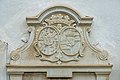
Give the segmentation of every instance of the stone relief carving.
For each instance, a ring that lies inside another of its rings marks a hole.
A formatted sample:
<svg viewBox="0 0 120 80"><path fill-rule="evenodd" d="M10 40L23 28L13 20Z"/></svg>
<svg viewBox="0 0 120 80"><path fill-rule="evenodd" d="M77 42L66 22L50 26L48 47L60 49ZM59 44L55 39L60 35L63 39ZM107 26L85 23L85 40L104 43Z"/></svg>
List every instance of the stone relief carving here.
<svg viewBox="0 0 120 80"><path fill-rule="evenodd" d="M90 33L93 17L87 16L81 16L76 12L70 8L63 6L54 6L35 16L31 17L27 17L26 20L29 27L28 27L27 31L22 39L21 39L24 44L23 46L11 52L11 59L9 64L7 64L7 71L10 76L10 80L25 80L30 79L34 80L43 79L50 80L54 79L58 80L59 79L64 80L62 79L78 80L82 79L87 80L86 75L82 74L84 73L90 76L91 72L93 74L91 79L94 80L107 80L113 66L108 63L108 52L103 49L99 49L96 45L90 43L89 38L89 31ZM79 75L75 74L77 73L81 73ZM80 77L75 77L78 76Z"/></svg>
<svg viewBox="0 0 120 80"><path fill-rule="evenodd" d="M17 49L12 51L10 55L12 56L10 56L11 60L15 60L14 61L18 60L20 58L20 54L29 48L32 43L32 42L34 38L34 27L29 27L27 30L27 31L29 35L26 37L24 37L20 40L23 41L25 44L24 45Z"/></svg>
<svg viewBox="0 0 120 80"><path fill-rule="evenodd" d="M45 16L41 22L37 21L39 22L36 21L37 24L40 24L39 28L34 29L35 23L29 22L32 20L27 20L29 21L28 25L32 25L32 27L29 27L27 31L28 35L22 38L22 40L24 43L24 45L11 53L11 59L14 60L18 60L20 57L19 53L20 54L26 50L32 45L33 45L35 51L36 49L37 53L35 53L36 57L39 57L41 61L48 61L53 63L54 62L60 63L64 62L77 61L79 60L79 58L84 56L84 50L85 50L87 46L92 50L93 50L97 58L104 61L108 59L108 55L107 51L98 49L97 47L91 44L88 37L88 33L90 32L90 27L92 23L89 21L93 21L91 20L94 19L88 16L81 18L81 20L76 19L72 16L71 15L66 13L67 12L56 12L58 13L54 12L56 13L51 13Z"/></svg>
<svg viewBox="0 0 120 80"><path fill-rule="evenodd" d="M46 19L42 22L43 25L41 30L40 30L39 34L38 38L39 37L34 46L35 48L38 52L41 58L41 60L46 60L52 62L57 62L57 63L73 61L77 61L79 57L77 56L83 56L83 51L85 47L84 44L84 39L82 39L83 37L82 29L79 26L79 30L76 29L76 27L78 28L78 26L76 26L75 19L74 21L71 17L65 14L55 14L53 15L52 15ZM49 55L49 59L45 57ZM50 58L51 56L52 58L51 60Z"/></svg>
<svg viewBox="0 0 120 80"><path fill-rule="evenodd" d="M84 32L85 40L87 44L90 48L91 49L95 52L96 52L96 55L98 59L103 60L103 61L108 60L108 52L106 50L97 48L94 44L92 45L89 40L88 36L89 32L89 28L84 28Z"/></svg>

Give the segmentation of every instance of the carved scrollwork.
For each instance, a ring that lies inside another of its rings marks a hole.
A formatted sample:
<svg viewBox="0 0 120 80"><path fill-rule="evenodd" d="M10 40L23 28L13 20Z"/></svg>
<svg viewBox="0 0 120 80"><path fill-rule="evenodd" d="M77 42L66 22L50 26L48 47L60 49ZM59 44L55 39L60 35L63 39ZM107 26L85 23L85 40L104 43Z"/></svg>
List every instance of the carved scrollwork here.
<svg viewBox="0 0 120 80"><path fill-rule="evenodd" d="M96 52L97 57L101 60L106 61L104 60L108 60L108 52L104 50L102 50L91 44L89 40L88 39L88 32L89 26L88 28L84 28L83 33L84 31L85 40L88 46L95 52Z"/></svg>
<svg viewBox="0 0 120 80"><path fill-rule="evenodd" d="M32 43L32 42L34 38L34 32L35 28L33 27L29 27L27 30L26 34L30 36L25 37L21 39L24 43L24 45L19 48L17 48L17 49L12 51L10 55L11 59L12 60L16 61L17 60L20 58L20 53L21 53L28 49Z"/></svg>
<svg viewBox="0 0 120 80"><path fill-rule="evenodd" d="M58 23L60 24L63 23L61 24L65 24L69 26L70 26L76 21L72 19L69 19L71 18L67 15L59 14L53 14L55 15L51 15L51 17L46 19L45 22L47 22L49 26L50 25Z"/></svg>
<svg viewBox="0 0 120 80"><path fill-rule="evenodd" d="M17 61L15 60L18 60L20 57L21 56L17 53L19 53L19 50L14 50L16 51L12 51L10 57L11 55L11 60Z"/></svg>
<svg viewBox="0 0 120 80"><path fill-rule="evenodd" d="M82 62L80 63L80 60L83 61L83 57L86 62L84 63L89 63L89 59L90 61L91 59L89 56L94 56L90 53L94 53L95 54L95 58L91 57L95 60L99 60L95 62L102 63L103 60L104 62L104 63L108 61L104 61L108 59L108 54L105 50L97 48L97 46L91 44L88 37L90 32L93 19L93 17L85 16L81 16L76 12L74 12L74 10L68 8L64 9L66 7L56 6L56 7L48 9L42 13L32 17L27 17L26 19L28 26L30 26L27 30L27 31L28 32L24 33L24 37L21 39L24 45L21 47L11 52L11 59L14 61L21 61L18 59L22 59L27 58L25 57L29 58L24 60L28 60L32 58L32 60L36 60L40 59L40 62L46 61L52 63L59 63L57 64L65 63L69 62L74 63L73 61L77 61L81 64ZM21 57L21 53L25 53L25 56L22 55L22 57ZM35 62L38 63L40 63L39 62ZM34 54L34 58L33 56ZM101 61L99 61L100 59ZM88 55L87 54L88 52ZM85 56L87 57L84 57Z"/></svg>
<svg viewBox="0 0 120 80"><path fill-rule="evenodd" d="M102 61L108 60L108 52L104 50L102 51L100 51L102 52L98 54L99 59L104 60Z"/></svg>

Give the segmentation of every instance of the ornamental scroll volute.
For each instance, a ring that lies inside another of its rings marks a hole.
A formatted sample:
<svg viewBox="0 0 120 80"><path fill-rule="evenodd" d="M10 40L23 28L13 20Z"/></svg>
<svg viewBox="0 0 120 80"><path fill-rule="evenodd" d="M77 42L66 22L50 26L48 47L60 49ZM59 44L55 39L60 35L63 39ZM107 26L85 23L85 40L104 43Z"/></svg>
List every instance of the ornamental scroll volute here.
<svg viewBox="0 0 120 80"><path fill-rule="evenodd" d="M26 34L28 35L21 39L22 40L24 44L23 46L15 50L11 53L11 63L30 63L34 64L31 62L37 63L41 62L54 63L59 63L57 64L64 63L75 62L85 64L101 64L108 63L108 55L107 51L103 50L104 49L99 49L94 45L91 44L88 38L90 36L88 35L90 31L93 18L94 17L85 16L81 16L76 12L70 8L63 6L54 6L56 7L52 7L37 15L32 17L27 17L26 20L29 27L28 28Z"/></svg>

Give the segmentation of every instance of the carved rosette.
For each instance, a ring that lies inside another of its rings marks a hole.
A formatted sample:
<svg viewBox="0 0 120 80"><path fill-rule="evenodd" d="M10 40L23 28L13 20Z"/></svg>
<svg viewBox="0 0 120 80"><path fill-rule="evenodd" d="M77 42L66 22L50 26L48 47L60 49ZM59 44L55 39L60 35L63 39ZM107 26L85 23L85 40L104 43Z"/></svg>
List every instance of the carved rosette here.
<svg viewBox="0 0 120 80"><path fill-rule="evenodd" d="M42 23L43 25L39 33L38 40L38 44L33 46L35 47L35 48L39 54L41 60L46 61L61 63L63 62L78 61L78 58L81 56L83 56L83 51L85 46L83 45L82 44L84 39L80 39L84 37L83 36L82 29L80 27L76 26L76 24L75 20L71 18L71 17L66 14L62 14L62 13L60 14L53 14L47 17Z"/></svg>

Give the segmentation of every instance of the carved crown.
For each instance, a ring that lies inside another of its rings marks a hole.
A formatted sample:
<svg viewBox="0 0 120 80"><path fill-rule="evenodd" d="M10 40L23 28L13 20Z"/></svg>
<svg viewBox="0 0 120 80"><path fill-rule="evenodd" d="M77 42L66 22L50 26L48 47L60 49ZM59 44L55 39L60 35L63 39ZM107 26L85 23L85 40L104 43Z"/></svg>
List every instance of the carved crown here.
<svg viewBox="0 0 120 80"><path fill-rule="evenodd" d="M65 24L70 26L71 24L75 22L74 20L70 20L70 17L68 15L56 14L57 15L52 15L50 18L45 20L49 25L57 23L60 23Z"/></svg>
<svg viewBox="0 0 120 80"><path fill-rule="evenodd" d="M42 13L32 17L27 17L26 20L29 27L28 31L27 32L28 37L23 40L21 40L25 43L23 46L12 52L11 57L11 61L20 61L20 59L27 59L36 60L36 63L41 63L44 61L47 63L65 63L79 63L88 64L89 61L89 64L92 64L91 58L94 62L95 61L94 63L101 64L102 63L107 63L108 55L107 51L99 49L95 46L91 44L88 38L89 36L89 30L90 30L93 18L94 17L84 16L80 16L78 13L71 9L63 6L54 6L56 7L52 7L46 10ZM45 24L47 25L42 25L40 24ZM32 61L31 62L29 61L28 63L31 63ZM75 25L78 24L80 25ZM94 53L94 57L93 55Z"/></svg>

